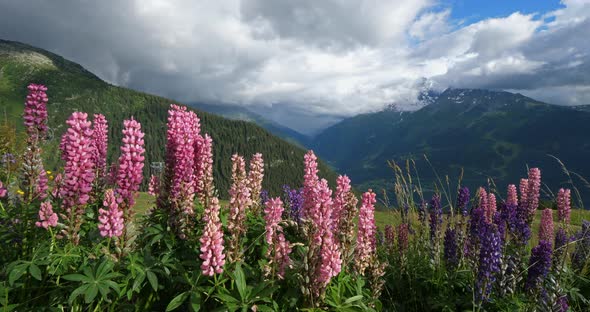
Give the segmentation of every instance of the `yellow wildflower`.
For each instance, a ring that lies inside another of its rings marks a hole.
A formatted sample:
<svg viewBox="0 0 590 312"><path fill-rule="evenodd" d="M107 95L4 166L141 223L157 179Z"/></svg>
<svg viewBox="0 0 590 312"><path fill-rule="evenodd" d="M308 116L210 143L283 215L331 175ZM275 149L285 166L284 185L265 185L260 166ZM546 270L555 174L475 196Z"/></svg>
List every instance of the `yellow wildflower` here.
<svg viewBox="0 0 590 312"><path fill-rule="evenodd" d="M22 195L24 195L24 191L23 191L19 189L18 191L17 189L17 194Z"/></svg>

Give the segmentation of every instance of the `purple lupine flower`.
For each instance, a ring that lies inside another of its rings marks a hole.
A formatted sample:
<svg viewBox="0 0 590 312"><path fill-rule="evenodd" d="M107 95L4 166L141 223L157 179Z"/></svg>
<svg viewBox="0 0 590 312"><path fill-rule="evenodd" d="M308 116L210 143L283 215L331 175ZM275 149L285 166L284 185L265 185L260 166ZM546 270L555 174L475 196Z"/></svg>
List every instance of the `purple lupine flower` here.
<svg viewBox="0 0 590 312"><path fill-rule="evenodd" d="M566 295L564 295L557 299L559 309L558 312L567 312L569 308L568 300Z"/></svg>
<svg viewBox="0 0 590 312"><path fill-rule="evenodd" d="M422 201L418 208L419 219L421 226L425 226L426 224L427 205L428 204L424 201Z"/></svg>
<svg viewBox="0 0 590 312"><path fill-rule="evenodd" d="M466 217L468 214L468 207L470 199L470 192L468 187L463 187L458 191L457 200L457 210L460 211L462 216Z"/></svg>
<svg viewBox="0 0 590 312"><path fill-rule="evenodd" d="M435 194L432 198L430 205L430 217L429 221L430 227L430 237L431 243L436 241L438 237L440 229L440 225L441 225L443 221L442 216L442 209L439 195Z"/></svg>
<svg viewBox="0 0 590 312"><path fill-rule="evenodd" d="M445 232L444 241L444 258L448 268L452 270L456 268L458 264L459 260L458 255L457 236L455 228L448 227Z"/></svg>
<svg viewBox="0 0 590 312"><path fill-rule="evenodd" d="M556 233L555 236L555 244L553 254L553 261L554 265L556 265L562 261L567 247L566 245L569 243L569 238L564 228L560 227Z"/></svg>
<svg viewBox="0 0 590 312"><path fill-rule="evenodd" d="M267 201L269 200L269 194L267 190L264 189L260 191L259 201L261 206L265 206Z"/></svg>
<svg viewBox="0 0 590 312"><path fill-rule="evenodd" d="M464 247L464 251L465 257L470 257L473 259L477 257L477 251L479 250L480 238L482 234L482 228L485 224L485 216L483 208L479 206L475 206L471 211L471 216L468 222L469 234L467 238L466 243Z"/></svg>
<svg viewBox="0 0 590 312"><path fill-rule="evenodd" d="M303 194L302 189L296 190L298 189L291 189L288 185L284 185L283 188L285 196L285 200L289 208L289 214L292 220L299 222L300 220L301 214L300 214L303 203Z"/></svg>
<svg viewBox="0 0 590 312"><path fill-rule="evenodd" d="M529 262L529 266L527 278L525 285L525 289L528 291L540 290L542 282L548 274L550 270L552 262L552 247L550 242L542 240L537 246L533 248L531 252L531 256Z"/></svg>
<svg viewBox="0 0 590 312"><path fill-rule="evenodd" d="M581 230L576 234L575 238L576 242L576 246L572 255L572 267L577 271L581 271L584 267L588 261L590 254L590 221L584 219Z"/></svg>
<svg viewBox="0 0 590 312"><path fill-rule="evenodd" d="M496 278L496 274L500 271L500 263L502 255L502 247L499 233L493 224L483 223L479 238L481 243L480 245L479 264L476 282L476 290L477 298L479 302L487 301L491 292L492 286Z"/></svg>

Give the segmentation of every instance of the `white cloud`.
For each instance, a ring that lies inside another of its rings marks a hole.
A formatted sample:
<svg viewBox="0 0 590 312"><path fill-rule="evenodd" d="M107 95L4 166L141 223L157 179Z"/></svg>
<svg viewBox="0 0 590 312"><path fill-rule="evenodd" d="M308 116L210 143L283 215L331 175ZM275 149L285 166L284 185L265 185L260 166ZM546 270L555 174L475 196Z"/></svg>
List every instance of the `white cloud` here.
<svg viewBox="0 0 590 312"><path fill-rule="evenodd" d="M451 20L452 7L440 10L435 0L403 1L355 0L297 1L281 0L173 1L153 0L84 2L24 0L0 3L0 38L22 41L53 51L79 63L108 81L184 101L221 102L249 105L261 111L272 107L272 116L281 122L300 115L299 130L305 131L306 118L314 116L309 129L315 128L325 121L377 110L390 103L409 104L416 95L423 77L429 78L441 86L510 89L562 104L576 104L587 100L590 81L590 42L582 39L590 28L590 1L568 0L563 2L565 7L541 16L516 13L503 17L486 19L466 25Z"/></svg>

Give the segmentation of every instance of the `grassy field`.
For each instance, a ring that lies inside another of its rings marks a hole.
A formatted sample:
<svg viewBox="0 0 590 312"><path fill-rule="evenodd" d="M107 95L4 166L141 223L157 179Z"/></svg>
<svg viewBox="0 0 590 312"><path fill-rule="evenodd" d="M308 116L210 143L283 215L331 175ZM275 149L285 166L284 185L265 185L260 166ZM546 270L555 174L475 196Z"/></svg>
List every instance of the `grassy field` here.
<svg viewBox="0 0 590 312"><path fill-rule="evenodd" d="M401 223L401 218L398 210L394 210L386 211L379 210L375 212L376 225L382 230L387 224L396 226ZM575 209L571 211L571 229L576 232L581 226L583 220L590 220L590 210L585 210ZM136 210L140 214L144 212L148 209L154 206L155 198L144 192L139 194L137 199ZM536 245L537 239L537 235L540 222L541 211L539 210L533 223L533 232L532 243ZM229 201L225 200L221 200L220 203L222 207L226 207ZM413 223L418 224L417 217L415 215L411 218ZM554 220L556 220L557 211L554 211Z"/></svg>

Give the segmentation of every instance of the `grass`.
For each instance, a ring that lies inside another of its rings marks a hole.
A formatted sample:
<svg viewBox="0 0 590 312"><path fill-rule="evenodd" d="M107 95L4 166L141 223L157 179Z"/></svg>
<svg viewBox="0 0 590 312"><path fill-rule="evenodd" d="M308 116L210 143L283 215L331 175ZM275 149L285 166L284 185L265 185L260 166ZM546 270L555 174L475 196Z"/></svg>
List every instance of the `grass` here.
<svg viewBox="0 0 590 312"><path fill-rule="evenodd" d="M375 213L375 217L378 228L383 229L387 225L392 225L396 226L401 223L401 217L398 210L388 210L390 211L377 210ZM141 192L136 199L135 209L137 213L142 214L150 208L154 206L155 198L146 193ZM571 212L571 229L576 232L581 226L583 220L590 220L590 210L573 209ZM533 232L532 243L536 245L537 239L537 235L540 222L541 212L539 209L533 222ZM228 204L228 200L220 200L221 207L226 207ZM412 223L416 224L418 223L417 216L411 215ZM555 221L557 211L553 211Z"/></svg>

